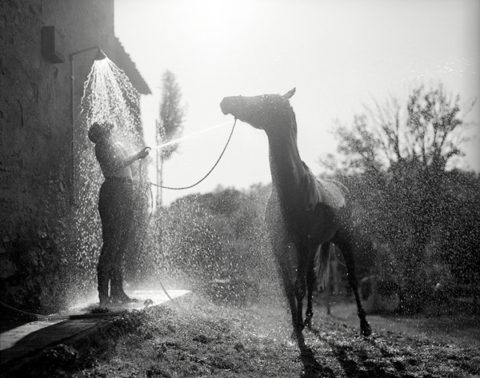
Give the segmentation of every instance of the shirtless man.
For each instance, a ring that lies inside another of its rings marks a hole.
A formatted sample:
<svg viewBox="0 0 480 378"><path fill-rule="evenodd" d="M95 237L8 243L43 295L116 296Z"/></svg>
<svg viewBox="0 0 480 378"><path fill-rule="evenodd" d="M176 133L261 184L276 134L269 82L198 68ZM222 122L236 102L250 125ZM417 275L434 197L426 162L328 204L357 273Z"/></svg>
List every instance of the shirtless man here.
<svg viewBox="0 0 480 378"><path fill-rule="evenodd" d="M144 148L130 157L123 146L112 138L113 125L109 123L102 123L94 122L90 128L88 134L89 139L95 144L95 154L105 179L100 190L98 207L102 224L102 233L103 243L97 268L100 306L111 304L132 302L123 289L123 278L122 265L126 247L128 243L129 233L133 217L133 192L131 164L137 160L145 158L149 152L149 147Z"/></svg>

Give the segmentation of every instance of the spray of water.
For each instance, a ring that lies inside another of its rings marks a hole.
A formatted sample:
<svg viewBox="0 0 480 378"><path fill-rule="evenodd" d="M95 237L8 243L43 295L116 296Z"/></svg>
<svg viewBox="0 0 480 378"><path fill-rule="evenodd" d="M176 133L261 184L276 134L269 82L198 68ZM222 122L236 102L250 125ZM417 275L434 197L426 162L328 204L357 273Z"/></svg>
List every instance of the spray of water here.
<svg viewBox="0 0 480 378"><path fill-rule="evenodd" d="M231 121L227 121L207 128L203 130L193 133L187 135L158 145L153 147L153 149L160 150L165 147L179 143L185 140L198 137L201 135L211 131L215 129L221 128L226 126L226 125L231 123Z"/></svg>
<svg viewBox="0 0 480 378"><path fill-rule="evenodd" d="M84 92L81 102L81 113L82 124L90 125L94 122L109 122L115 125L115 137L121 140L126 146L131 148L143 146L143 141L139 108L139 93L133 86L124 72L120 69L108 58L95 61L84 85Z"/></svg>
<svg viewBox="0 0 480 378"><path fill-rule="evenodd" d="M83 95L81 101L80 112L74 127L74 204L72 218L71 248L74 255L72 270L72 287L79 292L73 292L72 298L80 298L96 287L96 267L102 242L101 235L101 225L97 208L99 188L103 180L100 169L94 154L94 146L87 137L89 127L95 122L111 122L114 126L114 138L123 143L125 147L130 153L144 145L139 108L139 94L132 85L125 73L121 70L109 59L105 59L94 62L85 82ZM137 223L144 219L143 212L148 205L143 201L139 201L134 219ZM138 181L138 169L133 169L137 174ZM142 193L137 188L136 193ZM135 243L133 239L131 249Z"/></svg>
<svg viewBox="0 0 480 378"><path fill-rule="evenodd" d="M73 215L72 240L71 244L74 257L72 264L72 286L78 291L77 300L93 292L96 297L96 267L101 246L101 225L97 209L99 188L103 180L94 152L94 147L87 137L88 130L93 122L112 122L115 126L115 136L132 152L144 145L139 114L139 95L123 72L107 58L94 63L85 83L79 118L75 125L74 138L75 185L75 203ZM180 282L193 282L196 276L202 281L228 277L235 278L235 263L231 253L222 253L232 248L227 239L221 241L218 234L226 222L218 222L214 216L207 216L204 208L195 203L181 202L169 209L162 209L148 226L148 196L141 186L142 178L138 176L138 169L133 169L137 172L135 193L138 197L136 201L133 231L126 257L137 259L132 261L126 261L126 267L138 267L144 277L161 277L162 281L171 287ZM229 121L154 147L157 151L166 146L190 138L196 138L209 131L226 126ZM257 240L257 234L252 234L248 239ZM166 279L165 274L174 281Z"/></svg>
<svg viewBox="0 0 480 378"><path fill-rule="evenodd" d="M85 82L81 102L79 118L75 125L74 134L74 193L75 203L72 224L71 246L74 253L74 260L71 264L77 269L72 276L72 285L81 295L74 296L80 299L90 292L95 294L96 268L102 241L101 234L101 224L97 208L99 191L103 178L94 154L94 146L89 140L87 135L90 127L94 122L108 122L114 125L114 138L119 141L132 153L144 145L139 108L139 94L132 85L127 76L109 58L94 62ZM162 232L153 222L149 225L149 205L150 197L147 186L147 171L133 167L135 187L135 208L134 223L126 256L127 277L135 278L136 273L141 272L143 276L155 276L159 274L158 267L164 268L167 264L159 239ZM198 137L207 132L225 126L229 121L154 147L158 151L165 147L189 138Z"/></svg>

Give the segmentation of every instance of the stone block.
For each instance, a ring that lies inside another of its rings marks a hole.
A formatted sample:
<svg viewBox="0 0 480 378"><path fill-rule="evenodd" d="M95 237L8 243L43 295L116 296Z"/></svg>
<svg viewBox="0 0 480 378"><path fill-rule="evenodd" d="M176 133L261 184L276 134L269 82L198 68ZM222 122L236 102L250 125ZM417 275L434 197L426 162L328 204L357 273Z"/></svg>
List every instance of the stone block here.
<svg viewBox="0 0 480 378"><path fill-rule="evenodd" d="M13 276L17 272L17 268L13 261L13 260L10 255L10 254L5 253L1 253L0 256L0 279L5 279Z"/></svg>

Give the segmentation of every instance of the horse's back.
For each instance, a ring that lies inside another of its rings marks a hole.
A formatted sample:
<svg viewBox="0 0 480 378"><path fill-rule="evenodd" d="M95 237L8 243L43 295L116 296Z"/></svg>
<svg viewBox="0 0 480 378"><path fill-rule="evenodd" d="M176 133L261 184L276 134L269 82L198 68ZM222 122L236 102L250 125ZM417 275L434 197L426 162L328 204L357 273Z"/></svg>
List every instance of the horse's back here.
<svg viewBox="0 0 480 378"><path fill-rule="evenodd" d="M331 180L316 178L304 162L305 173L303 189L306 197L306 206L308 210L314 210L318 204L323 204L335 209L339 209L345 206L346 204L345 194L347 190L341 183Z"/></svg>
<svg viewBox="0 0 480 378"><path fill-rule="evenodd" d="M316 189L319 197L318 201L327 205L335 209L338 209L344 207L346 203L345 194L345 190L342 184L333 181L320 179L316 179Z"/></svg>

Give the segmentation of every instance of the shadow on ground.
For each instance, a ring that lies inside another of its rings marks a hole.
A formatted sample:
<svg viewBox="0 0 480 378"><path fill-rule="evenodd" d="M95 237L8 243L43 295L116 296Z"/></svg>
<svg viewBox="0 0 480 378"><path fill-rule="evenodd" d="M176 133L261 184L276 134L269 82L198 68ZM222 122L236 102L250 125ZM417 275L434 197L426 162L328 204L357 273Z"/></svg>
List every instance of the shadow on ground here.
<svg viewBox="0 0 480 378"><path fill-rule="evenodd" d="M417 336L395 331L395 320L388 320L391 329L374 329L374 334L367 338L360 336L358 325L324 315L324 309L317 307L312 330L305 330L306 343L313 350L311 355L301 356L296 346L290 339L291 330L286 309L275 303L261 301L262 306L257 305L246 308L216 305L194 295L161 307L149 308L144 311L132 314L127 327L122 323L122 331L108 334L79 350L58 350L56 354L47 355L50 368L48 376L99 377L128 377L132 376L165 377L316 377L434 377L456 376L463 377L480 374L480 357L475 346L446 342L423 335ZM41 377L41 371L31 367L32 376ZM68 364L62 363L62 352L67 357Z"/></svg>

